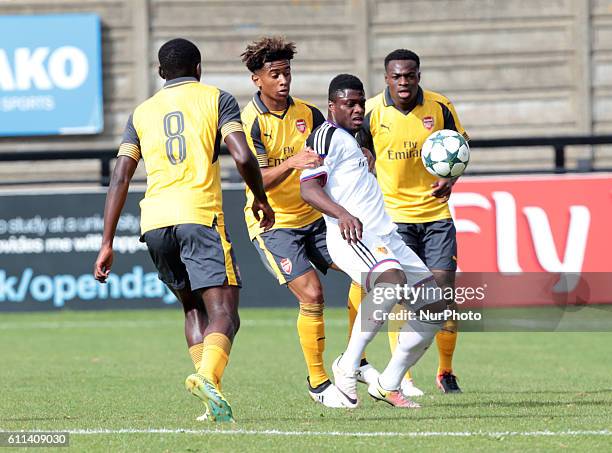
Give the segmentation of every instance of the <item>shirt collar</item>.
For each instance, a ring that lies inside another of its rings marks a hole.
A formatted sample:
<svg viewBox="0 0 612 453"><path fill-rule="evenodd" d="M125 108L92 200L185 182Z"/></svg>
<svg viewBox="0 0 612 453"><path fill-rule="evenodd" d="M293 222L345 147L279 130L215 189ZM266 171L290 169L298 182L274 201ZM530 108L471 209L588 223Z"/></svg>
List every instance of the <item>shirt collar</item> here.
<svg viewBox="0 0 612 453"><path fill-rule="evenodd" d="M190 82L196 82L197 84L198 80L194 77L189 76L187 77L179 77L174 79L168 80L164 83L163 88L166 88L178 85L179 84Z"/></svg>
<svg viewBox="0 0 612 453"><path fill-rule="evenodd" d="M347 133L352 136L356 136L348 130L337 124L333 121L329 119L326 119L325 122L331 125L336 128L341 130Z"/></svg>
<svg viewBox="0 0 612 453"><path fill-rule="evenodd" d="M384 93L384 105L387 106L395 106L395 105L392 98L390 94L389 87L386 87ZM424 101L424 96L422 88L419 85L417 93L417 105L423 105Z"/></svg>
<svg viewBox="0 0 612 453"><path fill-rule="evenodd" d="M253 97L253 101L258 110L260 114L268 113L272 113L263 102L261 99L261 92L258 91ZM288 96L288 106L286 110L288 110L289 107L294 104L294 102L291 96Z"/></svg>

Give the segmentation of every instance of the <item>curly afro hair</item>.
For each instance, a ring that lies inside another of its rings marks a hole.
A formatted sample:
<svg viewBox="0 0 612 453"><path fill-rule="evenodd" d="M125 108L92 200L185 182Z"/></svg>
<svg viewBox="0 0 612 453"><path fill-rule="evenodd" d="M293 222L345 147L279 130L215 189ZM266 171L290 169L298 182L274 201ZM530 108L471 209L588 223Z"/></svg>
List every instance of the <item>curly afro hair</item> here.
<svg viewBox="0 0 612 453"><path fill-rule="evenodd" d="M288 41L283 37L279 36L263 37L249 44L241 55L242 60L250 71L254 73L264 67L265 63L282 60L291 60L296 53L296 47L294 42Z"/></svg>

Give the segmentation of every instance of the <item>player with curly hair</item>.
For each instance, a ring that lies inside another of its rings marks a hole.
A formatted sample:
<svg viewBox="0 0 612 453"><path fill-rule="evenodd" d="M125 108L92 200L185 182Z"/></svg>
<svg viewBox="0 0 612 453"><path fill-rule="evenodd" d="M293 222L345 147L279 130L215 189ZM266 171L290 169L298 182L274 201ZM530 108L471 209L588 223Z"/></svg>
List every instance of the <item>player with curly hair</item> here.
<svg viewBox="0 0 612 453"><path fill-rule="evenodd" d="M313 130L326 120L315 106L289 95L292 78L291 62L296 52L295 44L281 37L264 37L249 44L242 55L242 60L251 73L251 79L258 90L241 114L248 142L260 165L267 197L276 214L276 224L268 231L263 231L248 208L253 199L253 193L247 188L247 201L245 215L250 237L268 271L282 284L287 286L299 302L297 329L308 372L307 385L309 394L313 400L329 407L345 407L350 404L331 382L323 364L325 341L323 290L315 267L325 274L332 264L326 245L326 228L320 212L304 202L300 195L300 173L305 169L314 169L322 164L322 158L305 146L306 139Z"/></svg>

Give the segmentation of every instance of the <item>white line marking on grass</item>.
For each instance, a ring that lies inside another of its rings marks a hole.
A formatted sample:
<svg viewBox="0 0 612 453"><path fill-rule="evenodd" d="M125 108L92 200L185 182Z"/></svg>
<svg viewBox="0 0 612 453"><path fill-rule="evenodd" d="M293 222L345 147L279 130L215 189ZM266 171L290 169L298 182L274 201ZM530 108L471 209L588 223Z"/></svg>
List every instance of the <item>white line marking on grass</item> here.
<svg viewBox="0 0 612 453"><path fill-rule="evenodd" d="M414 438L421 437L490 437L494 438L507 437L552 437L561 436L566 437L589 436L612 436L612 431L606 430L527 431L505 431L495 432L479 431L419 432L351 432L329 431L291 431L269 430L245 430L241 429L229 430L205 430L183 429L152 428L150 429L104 429L60 430L43 431L47 433L67 433L75 435L138 434L185 434L208 435L240 435L273 436L318 436L341 437L410 437Z"/></svg>

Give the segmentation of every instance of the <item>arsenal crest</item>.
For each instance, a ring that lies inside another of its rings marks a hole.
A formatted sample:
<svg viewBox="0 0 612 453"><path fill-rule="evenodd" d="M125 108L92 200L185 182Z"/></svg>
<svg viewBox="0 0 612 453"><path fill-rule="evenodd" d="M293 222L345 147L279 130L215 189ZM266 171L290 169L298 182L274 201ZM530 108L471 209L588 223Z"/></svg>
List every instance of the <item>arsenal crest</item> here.
<svg viewBox="0 0 612 453"><path fill-rule="evenodd" d="M290 259L288 258L283 258L280 262L281 267L283 271L287 274L291 274L292 268L292 263Z"/></svg>
<svg viewBox="0 0 612 453"><path fill-rule="evenodd" d="M305 133L307 126L305 120L301 119L298 119L296 122L296 126L297 130L301 133Z"/></svg>
<svg viewBox="0 0 612 453"><path fill-rule="evenodd" d="M434 120L432 116L428 116L424 118L423 118L422 122L423 122L424 127L429 130L432 130L434 126Z"/></svg>

